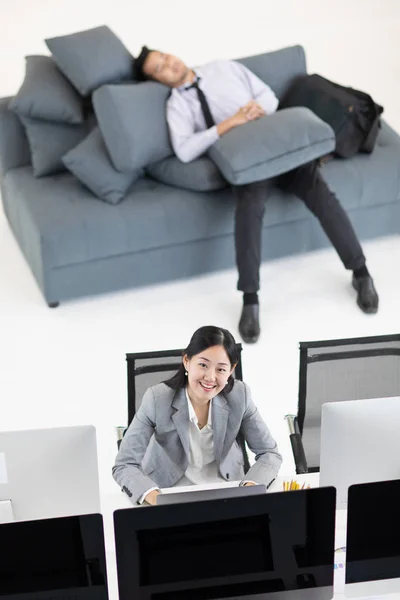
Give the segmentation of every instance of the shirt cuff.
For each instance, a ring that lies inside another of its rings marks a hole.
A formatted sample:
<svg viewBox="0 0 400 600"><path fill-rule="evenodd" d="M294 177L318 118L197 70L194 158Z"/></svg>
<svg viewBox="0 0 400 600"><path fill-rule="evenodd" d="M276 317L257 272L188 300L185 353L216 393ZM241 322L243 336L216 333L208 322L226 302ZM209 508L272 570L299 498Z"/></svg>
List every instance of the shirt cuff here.
<svg viewBox="0 0 400 600"><path fill-rule="evenodd" d="M211 143L215 143L219 138L220 140L220 136L217 129L217 125L214 125L208 130L213 132L210 134L213 139L213 142Z"/></svg>
<svg viewBox="0 0 400 600"><path fill-rule="evenodd" d="M138 504L143 504L145 497L151 492L156 490L159 491L161 490L157 487L153 487L151 488L150 488L146 491L145 492L138 500Z"/></svg>
<svg viewBox="0 0 400 600"><path fill-rule="evenodd" d="M244 480L239 483L239 487L243 487L246 483L251 483L255 485L257 485L257 483L251 480Z"/></svg>

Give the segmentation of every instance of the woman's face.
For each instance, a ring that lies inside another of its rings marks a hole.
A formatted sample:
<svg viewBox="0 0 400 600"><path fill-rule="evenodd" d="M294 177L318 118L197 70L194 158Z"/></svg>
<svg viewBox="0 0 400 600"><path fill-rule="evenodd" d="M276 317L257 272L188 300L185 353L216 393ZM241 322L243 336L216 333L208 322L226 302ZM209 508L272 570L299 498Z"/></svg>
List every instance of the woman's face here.
<svg viewBox="0 0 400 600"><path fill-rule="evenodd" d="M210 347L189 359L184 355L183 363L187 373L189 397L198 404L205 404L218 394L223 390L234 368L231 364L228 356L223 346L219 345Z"/></svg>

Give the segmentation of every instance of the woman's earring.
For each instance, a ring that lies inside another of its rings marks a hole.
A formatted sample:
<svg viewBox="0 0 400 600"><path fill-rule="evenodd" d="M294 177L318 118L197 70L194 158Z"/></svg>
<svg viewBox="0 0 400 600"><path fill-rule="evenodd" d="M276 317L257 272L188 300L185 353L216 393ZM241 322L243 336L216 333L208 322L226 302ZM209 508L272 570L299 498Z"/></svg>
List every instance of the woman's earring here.
<svg viewBox="0 0 400 600"><path fill-rule="evenodd" d="M185 372L185 376L188 376L188 372L186 370Z"/></svg>

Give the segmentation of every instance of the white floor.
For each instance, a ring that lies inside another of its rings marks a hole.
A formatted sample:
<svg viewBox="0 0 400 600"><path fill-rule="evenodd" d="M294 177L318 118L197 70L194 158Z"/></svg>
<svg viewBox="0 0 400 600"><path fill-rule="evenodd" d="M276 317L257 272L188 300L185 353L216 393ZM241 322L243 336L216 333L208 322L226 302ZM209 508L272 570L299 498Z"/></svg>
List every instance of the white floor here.
<svg viewBox="0 0 400 600"><path fill-rule="evenodd" d="M241 306L241 295L235 291L236 275L234 270L181 282L69 302L52 311L46 305L11 233L4 216L0 213L0 429L7 430L91 423L97 427L100 481L103 494L117 490L110 473L116 451L115 425L124 424L126 419L126 352L185 347L194 329L205 324L214 324L229 328L238 339L237 324ZM243 355L244 378L251 387L253 396L278 443L284 457L283 474L294 473L284 414L296 411L298 383L298 342L302 341L395 333L399 333L400 279L400 236L365 243L369 269L374 277L381 301L379 313L373 316L364 315L356 305L349 274L342 267L334 251L329 250L268 263L262 269L261 317L263 334L257 345L245 347Z"/></svg>

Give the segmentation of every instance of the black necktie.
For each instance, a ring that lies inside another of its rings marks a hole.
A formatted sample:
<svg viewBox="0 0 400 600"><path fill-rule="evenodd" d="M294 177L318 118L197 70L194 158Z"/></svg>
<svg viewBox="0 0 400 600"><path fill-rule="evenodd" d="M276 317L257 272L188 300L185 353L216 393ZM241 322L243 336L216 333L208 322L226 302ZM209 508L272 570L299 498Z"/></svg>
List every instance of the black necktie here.
<svg viewBox="0 0 400 600"><path fill-rule="evenodd" d="M199 79L185 89L188 90L194 88L196 89L198 97L207 127L210 128L215 125L215 122L212 115L204 92L200 89L199 84Z"/></svg>

